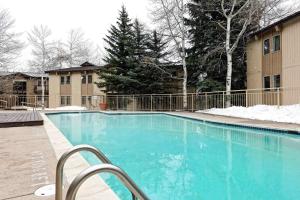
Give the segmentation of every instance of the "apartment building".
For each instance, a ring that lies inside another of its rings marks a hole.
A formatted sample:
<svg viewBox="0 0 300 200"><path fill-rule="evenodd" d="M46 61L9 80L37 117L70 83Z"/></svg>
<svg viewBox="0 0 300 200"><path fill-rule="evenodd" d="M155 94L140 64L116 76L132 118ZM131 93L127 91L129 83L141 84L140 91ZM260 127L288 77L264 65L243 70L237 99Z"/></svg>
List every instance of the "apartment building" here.
<svg viewBox="0 0 300 200"><path fill-rule="evenodd" d="M280 92L280 101L282 105L300 103L300 97L299 93L300 83L300 12L297 12L280 20L252 34L247 46L247 89L261 89L264 94L269 94L274 93L275 90ZM270 95L262 95L260 102L269 101L273 97Z"/></svg>
<svg viewBox="0 0 300 200"><path fill-rule="evenodd" d="M49 77L49 107L52 108L63 106L88 106L93 105L93 97L97 96L101 96L105 95L103 89L98 88L95 82L99 81L96 72L100 67L95 65L88 62L86 62L77 67L58 69L46 71Z"/></svg>

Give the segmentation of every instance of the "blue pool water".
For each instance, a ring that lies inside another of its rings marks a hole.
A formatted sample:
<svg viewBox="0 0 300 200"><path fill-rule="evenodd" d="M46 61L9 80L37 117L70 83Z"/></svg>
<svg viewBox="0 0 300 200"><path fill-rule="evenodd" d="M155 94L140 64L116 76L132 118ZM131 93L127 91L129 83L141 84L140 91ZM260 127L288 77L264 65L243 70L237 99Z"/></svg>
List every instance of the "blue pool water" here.
<svg viewBox="0 0 300 200"><path fill-rule="evenodd" d="M48 115L51 121L57 126L73 145L82 144L89 144L102 150L113 163L124 169L151 199L156 200L262 200L300 200L300 137L263 130L243 128L216 124L159 114L135 115L110 115L99 113L73 113L71 114L58 114ZM119 184L116 178L109 175L102 176L122 199L130 199L130 193ZM97 163L97 159L85 152L84 157L92 164Z"/></svg>

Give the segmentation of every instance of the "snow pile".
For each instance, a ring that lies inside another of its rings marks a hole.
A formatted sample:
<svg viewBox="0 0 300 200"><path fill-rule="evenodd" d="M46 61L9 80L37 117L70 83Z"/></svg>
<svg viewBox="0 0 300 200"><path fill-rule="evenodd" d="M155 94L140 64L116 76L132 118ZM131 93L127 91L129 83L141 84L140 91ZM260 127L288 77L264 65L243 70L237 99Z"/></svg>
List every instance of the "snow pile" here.
<svg viewBox="0 0 300 200"><path fill-rule="evenodd" d="M199 112L219 115L230 116L234 117L245 118L261 120L266 120L278 122L293 123L295 123L300 124L300 104L296 104L298 105L280 106L279 108L276 106L259 105L251 107L245 108L247 107L235 107L235 106L223 109L217 109L215 108L203 111L196 111Z"/></svg>
<svg viewBox="0 0 300 200"><path fill-rule="evenodd" d="M49 108L45 108L45 110L60 110L58 111L70 110L74 111L74 110L78 111L76 110L86 110L86 107L76 106L62 106L64 107Z"/></svg>

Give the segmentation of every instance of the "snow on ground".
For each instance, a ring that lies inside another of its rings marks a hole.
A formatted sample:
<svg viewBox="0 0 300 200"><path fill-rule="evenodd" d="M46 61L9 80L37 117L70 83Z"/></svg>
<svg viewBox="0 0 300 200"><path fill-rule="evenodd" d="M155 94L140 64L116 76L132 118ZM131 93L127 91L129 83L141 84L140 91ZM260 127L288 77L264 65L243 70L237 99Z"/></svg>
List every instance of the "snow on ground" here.
<svg viewBox="0 0 300 200"><path fill-rule="evenodd" d="M45 108L45 110L57 110L61 111L68 110L72 110L74 111L77 110L75 111L80 110L86 110L86 107L74 106L62 106L64 107L49 108Z"/></svg>
<svg viewBox="0 0 300 200"><path fill-rule="evenodd" d="M300 124L300 104L295 104L297 105L281 106L279 108L276 106L258 105L251 107L245 108L247 107L237 107L235 106L223 109L217 109L215 108L203 111L196 111L199 112L213 114L220 115L236 117L253 119L262 120L266 120L278 122L293 123L295 123Z"/></svg>

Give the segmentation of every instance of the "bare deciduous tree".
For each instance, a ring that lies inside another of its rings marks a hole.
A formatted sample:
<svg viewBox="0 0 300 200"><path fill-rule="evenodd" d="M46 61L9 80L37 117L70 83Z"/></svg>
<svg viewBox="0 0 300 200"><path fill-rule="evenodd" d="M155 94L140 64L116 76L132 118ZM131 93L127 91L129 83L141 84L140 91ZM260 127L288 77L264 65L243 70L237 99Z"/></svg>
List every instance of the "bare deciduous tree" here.
<svg viewBox="0 0 300 200"><path fill-rule="evenodd" d="M94 48L94 52L90 60L91 60L91 62L95 64L100 66L101 65L103 64L103 58L105 54L103 50L100 46L97 45L95 49Z"/></svg>
<svg viewBox="0 0 300 200"><path fill-rule="evenodd" d="M186 48L187 44L188 34L187 28L184 22L188 11L187 6L187 1L183 0L151 0L153 4L153 9L152 13L154 21L159 27L159 28L168 39L174 43L172 50L176 53L179 60L182 65L183 75L184 76L179 78L182 80L183 98L183 105L184 109L187 109L187 85L188 73L186 63Z"/></svg>
<svg viewBox="0 0 300 200"><path fill-rule="evenodd" d="M49 70L55 67L54 54L55 49L54 46L54 42L50 41L51 31L47 26L42 25L38 26L34 26L33 30L29 33L28 34L28 39L30 43L32 46L32 51L33 59L29 61L29 65L31 66L34 71L37 71L41 73L44 73L44 71ZM44 105L44 79L42 75L42 105Z"/></svg>
<svg viewBox="0 0 300 200"><path fill-rule="evenodd" d="M74 66L72 65L77 65L82 63L85 61L89 60L91 57L91 53L90 46L91 46L90 42L86 39L85 38L84 33L79 29L71 29L69 33L68 38L65 44L65 50L68 58L67 61L70 67Z"/></svg>
<svg viewBox="0 0 300 200"><path fill-rule="evenodd" d="M42 25L38 26L34 26L34 27L30 33L28 33L28 40L30 44L32 47L32 53L33 59L29 61L29 67L30 65L33 71L43 72L47 70L51 69L55 67L53 59L54 55L55 48L55 44L50 38L52 33L49 27Z"/></svg>
<svg viewBox="0 0 300 200"><path fill-rule="evenodd" d="M222 0L221 3L221 7L222 11L221 12L226 19L226 24L224 27L223 25L219 23L219 24L226 32L225 46L227 59L227 64L226 87L226 95L229 97L230 95L232 79L232 57L233 53L236 49L240 40L245 33L247 29L247 27L251 24L252 20L252 18L256 10L254 9L256 6L253 0L240 1L238 2L237 0L229 1ZM237 37L233 38L232 37L232 24L235 19L239 20L243 20L243 24L242 29L238 31ZM227 98L226 102L226 106L229 107L230 105L230 99L231 98ZM240 16L245 16L243 17Z"/></svg>
<svg viewBox="0 0 300 200"><path fill-rule="evenodd" d="M18 37L20 34L14 32L12 29L14 25L15 21L10 15L8 11L0 8L0 68L2 71L7 70L8 66L13 64L18 56L20 52L23 47L23 43L18 40Z"/></svg>
<svg viewBox="0 0 300 200"><path fill-rule="evenodd" d="M261 0L260 3L260 7L262 11L262 18L260 22L261 22L261 26L264 27L269 25L275 21L290 14L294 12L300 8L300 2L295 2L283 0Z"/></svg>
<svg viewBox="0 0 300 200"><path fill-rule="evenodd" d="M68 61L68 56L64 47L66 45L60 40L59 40L55 42L54 49L54 57L53 59L56 66L60 68L64 68L65 63L69 62Z"/></svg>

